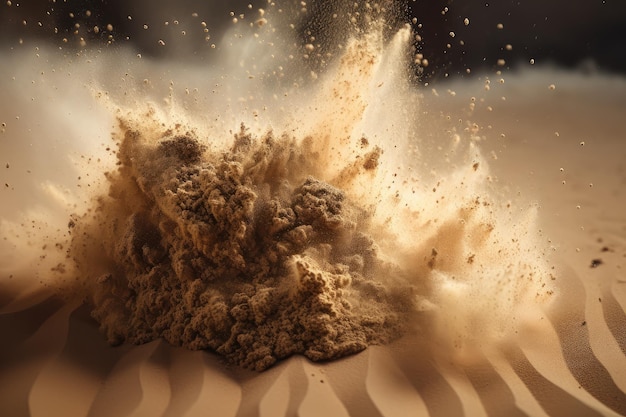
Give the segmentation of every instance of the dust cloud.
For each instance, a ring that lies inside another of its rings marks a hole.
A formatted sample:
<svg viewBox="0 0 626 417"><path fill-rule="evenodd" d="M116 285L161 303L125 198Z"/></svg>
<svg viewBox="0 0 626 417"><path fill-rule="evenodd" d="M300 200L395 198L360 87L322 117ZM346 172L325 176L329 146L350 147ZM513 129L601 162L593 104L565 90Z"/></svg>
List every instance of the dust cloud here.
<svg viewBox="0 0 626 417"><path fill-rule="evenodd" d="M408 69L414 36L409 26L395 28L375 13L348 12L342 16L351 30L332 54L317 54L315 41L300 45L290 42L287 20L275 11L263 11L251 25L237 25L223 37L228 45L212 67L155 62L129 53L90 52L72 59L71 82L61 76L50 92L80 79L81 98L64 101L78 113L86 102L99 121L81 128L60 150L74 154L74 161L59 160L61 166L71 165L84 185L65 192L59 214L48 218L45 229L28 231L28 242L40 242L44 235L57 250L37 266L38 275L55 276L46 284L85 298L110 343L145 343L158 338L192 349L210 349L241 366L262 370L297 352L313 360L335 359L413 333L456 351L511 338L526 316L540 311L554 297L553 274L536 226L534 208L517 204L494 185L487 162L479 148L480 137L471 129L445 131L434 146L447 150L445 160L430 160L426 124L420 117L421 94L411 82ZM23 242L24 224L2 220L11 242ZM94 128L108 122L111 139L94 133ZM31 245L14 243L9 249L17 257ZM90 144L77 157L72 147L83 140ZM56 181L69 189L72 173ZM37 133L38 147L46 142ZM93 68L108 68L94 75Z"/></svg>

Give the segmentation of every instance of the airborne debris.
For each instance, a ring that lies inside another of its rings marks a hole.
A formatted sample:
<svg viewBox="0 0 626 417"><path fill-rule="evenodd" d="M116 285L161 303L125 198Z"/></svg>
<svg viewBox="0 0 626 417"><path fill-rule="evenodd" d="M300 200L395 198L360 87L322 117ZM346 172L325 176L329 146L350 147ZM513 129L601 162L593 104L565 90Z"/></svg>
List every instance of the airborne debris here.
<svg viewBox="0 0 626 417"><path fill-rule="evenodd" d="M242 129L236 136L231 148L225 152L212 152L189 133L151 142L140 129L121 123L125 130L119 153L121 165L118 173L110 176L110 195L101 197L94 218L86 216L76 221L72 252L79 268L93 283L89 289L95 317L111 343L144 343L162 337L171 344L192 349L212 349L241 366L261 370L297 352L313 360L333 359L360 351L370 344L386 343L402 334L403 314L410 310L412 291L408 285L385 287L380 278L391 279L399 272L379 257L378 248L368 233L366 211L347 199L343 191L312 176L316 171L315 156L293 138L269 134L259 140ZM376 169L377 148L364 163L366 169Z"/></svg>
<svg viewBox="0 0 626 417"><path fill-rule="evenodd" d="M603 259L596 258L591 261L590 268L596 268L604 263L602 260Z"/></svg>

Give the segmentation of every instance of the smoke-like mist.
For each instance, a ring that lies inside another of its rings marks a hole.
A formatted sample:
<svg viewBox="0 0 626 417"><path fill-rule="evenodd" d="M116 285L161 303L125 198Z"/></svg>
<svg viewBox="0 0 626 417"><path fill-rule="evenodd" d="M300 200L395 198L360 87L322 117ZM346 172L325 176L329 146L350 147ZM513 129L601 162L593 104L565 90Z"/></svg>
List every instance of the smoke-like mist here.
<svg viewBox="0 0 626 417"><path fill-rule="evenodd" d="M111 342L145 342L161 336L173 344L213 349L238 364L261 370L296 352L316 360L337 358L412 333L431 340L441 351L462 352L512 338L528 316L538 315L554 295L554 276L535 222L536 212L494 183L475 128L453 129L441 121L437 136L425 130L437 124L422 110L421 91L411 83L408 69L414 36L408 26L392 30L375 11L359 10L338 14L351 35L336 40L337 51L317 54L317 42L294 43L289 32L292 18L271 8L227 31L210 65L151 60L128 50L92 51L61 57L51 48L25 49L2 57L2 72L16 74L5 90L1 151L6 160L0 261L3 283L15 292L39 291L39 284L84 297ZM432 160L434 147L444 160Z"/></svg>

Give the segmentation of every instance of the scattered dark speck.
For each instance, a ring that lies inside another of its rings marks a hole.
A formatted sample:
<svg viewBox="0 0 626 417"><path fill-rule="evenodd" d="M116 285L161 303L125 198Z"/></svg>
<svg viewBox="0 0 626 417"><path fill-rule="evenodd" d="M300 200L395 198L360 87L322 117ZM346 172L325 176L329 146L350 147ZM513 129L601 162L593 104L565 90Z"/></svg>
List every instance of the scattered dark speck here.
<svg viewBox="0 0 626 417"><path fill-rule="evenodd" d="M586 325L586 321L583 321L581 324L581 326L585 326Z"/></svg>
<svg viewBox="0 0 626 417"><path fill-rule="evenodd" d="M591 261L590 268L596 268L604 263L603 262L601 259L597 258L598 259L594 259Z"/></svg>

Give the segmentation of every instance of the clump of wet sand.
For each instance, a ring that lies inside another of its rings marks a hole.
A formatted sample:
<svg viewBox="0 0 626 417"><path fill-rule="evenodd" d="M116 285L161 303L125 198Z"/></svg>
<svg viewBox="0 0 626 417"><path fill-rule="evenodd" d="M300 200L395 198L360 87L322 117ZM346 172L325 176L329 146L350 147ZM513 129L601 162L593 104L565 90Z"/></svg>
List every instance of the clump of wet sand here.
<svg viewBox="0 0 626 417"><path fill-rule="evenodd" d="M383 260L369 232L369 214L340 189L316 177L316 156L308 141L271 133L256 138L242 126L228 149L212 149L209 141L198 138L195 133L178 129L140 130L127 121L120 123L123 135L118 153L119 169L107 176L110 184L108 195L100 197L93 212L74 220L72 252L80 273L86 280L93 313L110 343L145 343L158 338L192 349L210 349L223 355L232 363L262 371L284 357L299 353L315 361L334 359L363 350L370 344L387 343L403 333L403 315L411 311L412 291L408 284L385 286L378 277L399 278L399 268ZM363 161L371 170L376 162L369 157Z"/></svg>

